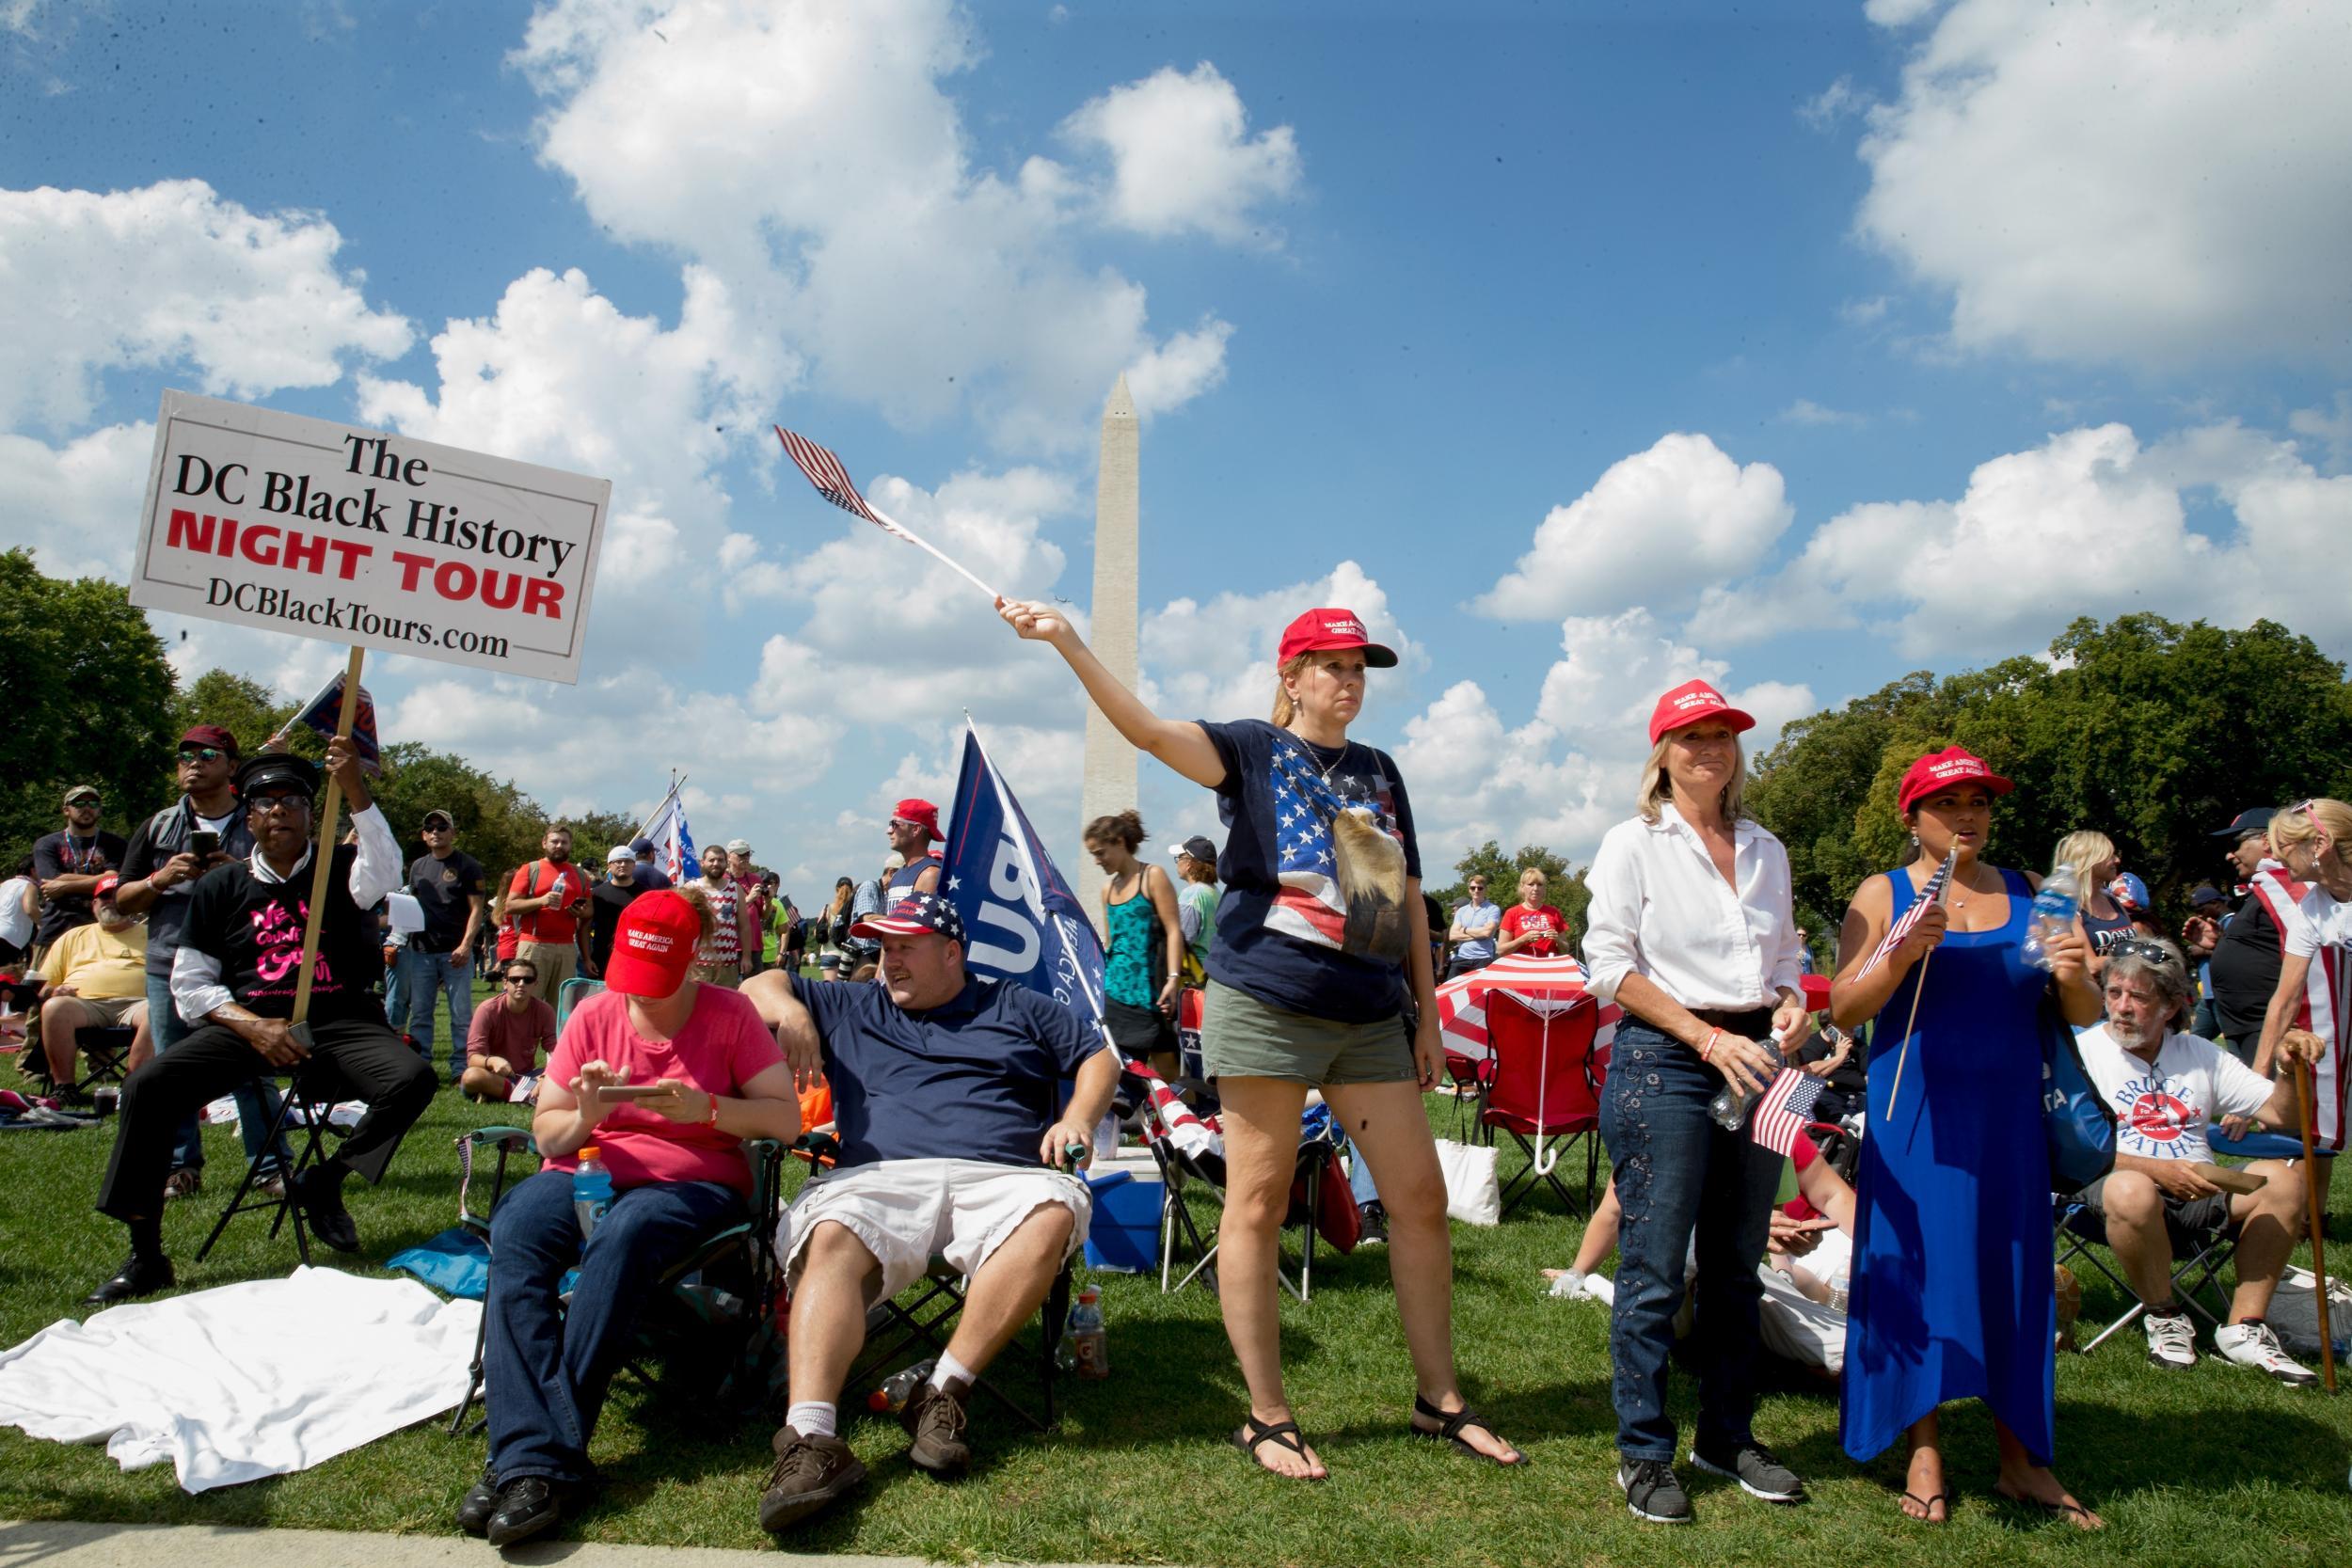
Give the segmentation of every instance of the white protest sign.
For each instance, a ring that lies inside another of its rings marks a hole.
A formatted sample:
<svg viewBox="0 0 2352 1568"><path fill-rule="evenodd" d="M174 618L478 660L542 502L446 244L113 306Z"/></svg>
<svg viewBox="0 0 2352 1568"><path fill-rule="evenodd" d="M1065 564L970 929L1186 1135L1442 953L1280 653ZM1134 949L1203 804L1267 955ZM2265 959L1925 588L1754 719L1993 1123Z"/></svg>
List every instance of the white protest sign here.
<svg viewBox="0 0 2352 1568"><path fill-rule="evenodd" d="M130 588L134 605L570 684L578 679L595 566L610 500L611 483L368 429L166 390Z"/></svg>

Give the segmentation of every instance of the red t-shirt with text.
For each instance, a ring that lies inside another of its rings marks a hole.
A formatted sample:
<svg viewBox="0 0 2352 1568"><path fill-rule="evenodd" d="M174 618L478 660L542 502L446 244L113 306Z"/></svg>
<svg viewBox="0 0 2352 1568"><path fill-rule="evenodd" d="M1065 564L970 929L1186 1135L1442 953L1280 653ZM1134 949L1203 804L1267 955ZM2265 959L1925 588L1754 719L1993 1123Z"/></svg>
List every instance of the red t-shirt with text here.
<svg viewBox="0 0 2352 1568"><path fill-rule="evenodd" d="M1560 941L1547 935L1518 948L1514 952L1541 957L1552 957L1564 951L1567 924L1560 911L1547 903L1532 911L1522 904L1515 904L1503 912L1501 923L1501 937L1515 938L1528 931L1548 931L1559 934Z"/></svg>

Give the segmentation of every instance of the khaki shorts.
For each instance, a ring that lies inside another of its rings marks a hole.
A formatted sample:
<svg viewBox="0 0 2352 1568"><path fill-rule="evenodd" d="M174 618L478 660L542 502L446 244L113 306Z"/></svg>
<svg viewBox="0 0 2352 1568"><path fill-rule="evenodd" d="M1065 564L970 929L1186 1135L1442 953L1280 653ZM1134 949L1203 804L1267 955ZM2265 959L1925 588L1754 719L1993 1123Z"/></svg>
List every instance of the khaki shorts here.
<svg viewBox="0 0 2352 1568"><path fill-rule="evenodd" d="M696 963L690 966L689 977L699 983L712 985L731 990L739 989L741 977L739 966L732 963Z"/></svg>
<svg viewBox="0 0 2352 1568"><path fill-rule="evenodd" d="M1075 1220L1066 1258L1077 1254L1089 1232L1091 1193L1082 1180L1041 1166L1026 1168L969 1160L907 1159L817 1173L779 1223L778 1250L785 1259L787 1286L797 1286L803 1253L817 1226L830 1220L851 1231L882 1266L882 1299L896 1295L927 1274L932 1256L941 1256L962 1275L972 1275L1029 1215L1048 1204L1060 1203Z"/></svg>
<svg viewBox="0 0 2352 1568"><path fill-rule="evenodd" d="M145 1008L144 997L112 998L97 998L69 996L53 999L69 1005L79 1013L72 1022L75 1029L97 1028L140 1022L127 1016L135 1008Z"/></svg>
<svg viewBox="0 0 2352 1568"><path fill-rule="evenodd" d="M1202 1053L1207 1075L1268 1078L1319 1085L1417 1082L1411 1041L1401 1015L1367 1023L1352 1023L1321 1019L1277 1008L1211 977L1202 997Z"/></svg>
<svg viewBox="0 0 2352 1568"><path fill-rule="evenodd" d="M532 989L532 994L548 1003L550 1007L560 1007L561 987L577 973L578 950L574 943L544 942L525 938L518 944L516 959L529 961L536 967L537 978Z"/></svg>

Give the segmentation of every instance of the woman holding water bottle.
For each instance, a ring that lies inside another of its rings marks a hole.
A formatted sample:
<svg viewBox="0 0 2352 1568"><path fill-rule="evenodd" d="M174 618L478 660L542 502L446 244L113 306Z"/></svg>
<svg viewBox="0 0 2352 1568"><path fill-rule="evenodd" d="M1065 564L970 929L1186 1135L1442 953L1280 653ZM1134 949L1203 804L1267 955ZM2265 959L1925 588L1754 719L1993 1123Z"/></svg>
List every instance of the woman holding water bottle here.
<svg viewBox="0 0 2352 1568"><path fill-rule="evenodd" d="M2097 1022L2103 1006L2088 976L2088 946L2070 906L2029 875L1980 863L1995 800L2013 786L1974 755L1955 746L1915 760L1899 781L1897 802L1917 852L1911 863L1864 882L1845 916L1831 1014L1842 1028L1878 1017L1868 1065L1867 1134L1862 1143L1841 1417L1843 1446L1858 1461L1875 1456L1903 1435L1911 1445L1900 1511L1919 1522L1944 1523L1951 1498L1940 1449L1939 1407L1980 1398L1994 1413L2000 1457L1996 1492L2092 1529L2103 1524L2053 1477L2055 1313L2050 1176L2041 1101L2045 997L2074 1025Z"/></svg>
<svg viewBox="0 0 2352 1568"><path fill-rule="evenodd" d="M493 1214L484 1358L489 1462L456 1511L459 1527L501 1547L553 1527L589 1474L586 1446L638 1315L664 1272L713 1229L746 1219L755 1179L740 1147L745 1139L793 1140L801 1129L792 1072L753 1002L733 990L688 979L697 943L708 936L709 908L664 889L641 896L621 914L603 991L580 1004L569 1018L541 1080L531 1131L545 1168L511 1188ZM558 1307L562 1277L579 1268L568 1309Z"/></svg>
<svg viewBox="0 0 2352 1568"><path fill-rule="evenodd" d="M1803 1482L1752 1434L1762 1259L1782 1163L1777 1155L1710 1116L1709 1102L1726 1084L1750 1096L1765 1087L1808 1033L1787 853L1772 833L1740 815L1745 765L1739 736L1755 722L1704 681L1692 681L1660 698L1648 725L1652 751L1642 770L1638 816L1608 832L1592 864L1585 953L1591 991L1623 1007L1599 1111L1622 1215L1610 1343L1621 1463L1616 1479L1635 1516L1664 1524L1689 1521L1692 1509L1672 1468L1677 1433L1665 1409L1667 1368L1688 1252L1696 1239L1701 1408L1692 1462L1770 1502L1803 1501Z"/></svg>

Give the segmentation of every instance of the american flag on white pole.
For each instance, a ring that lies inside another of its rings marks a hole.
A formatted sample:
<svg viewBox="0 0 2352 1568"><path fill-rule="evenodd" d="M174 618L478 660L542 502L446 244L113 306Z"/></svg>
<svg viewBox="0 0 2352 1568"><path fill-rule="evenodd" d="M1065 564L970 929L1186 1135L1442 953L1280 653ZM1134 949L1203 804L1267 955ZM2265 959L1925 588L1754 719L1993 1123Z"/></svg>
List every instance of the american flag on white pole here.
<svg viewBox="0 0 2352 1568"><path fill-rule="evenodd" d="M1894 925L1856 978L1867 976L1889 957L1916 926L1930 908L1940 903L1948 884L1956 855L1948 854L1921 890L1918 896Z"/></svg>
<svg viewBox="0 0 2352 1568"><path fill-rule="evenodd" d="M1822 1080L1795 1069L1783 1069L1756 1105L1750 1124L1752 1140L1784 1156L1792 1156L1797 1137L1809 1123L1811 1111L1821 1091Z"/></svg>
<svg viewBox="0 0 2352 1568"><path fill-rule="evenodd" d="M915 545L973 583L994 601L1002 599L995 591L957 562L871 505L860 493L836 454L826 448L778 425L772 427L789 456L827 501L874 524L905 542Z"/></svg>

